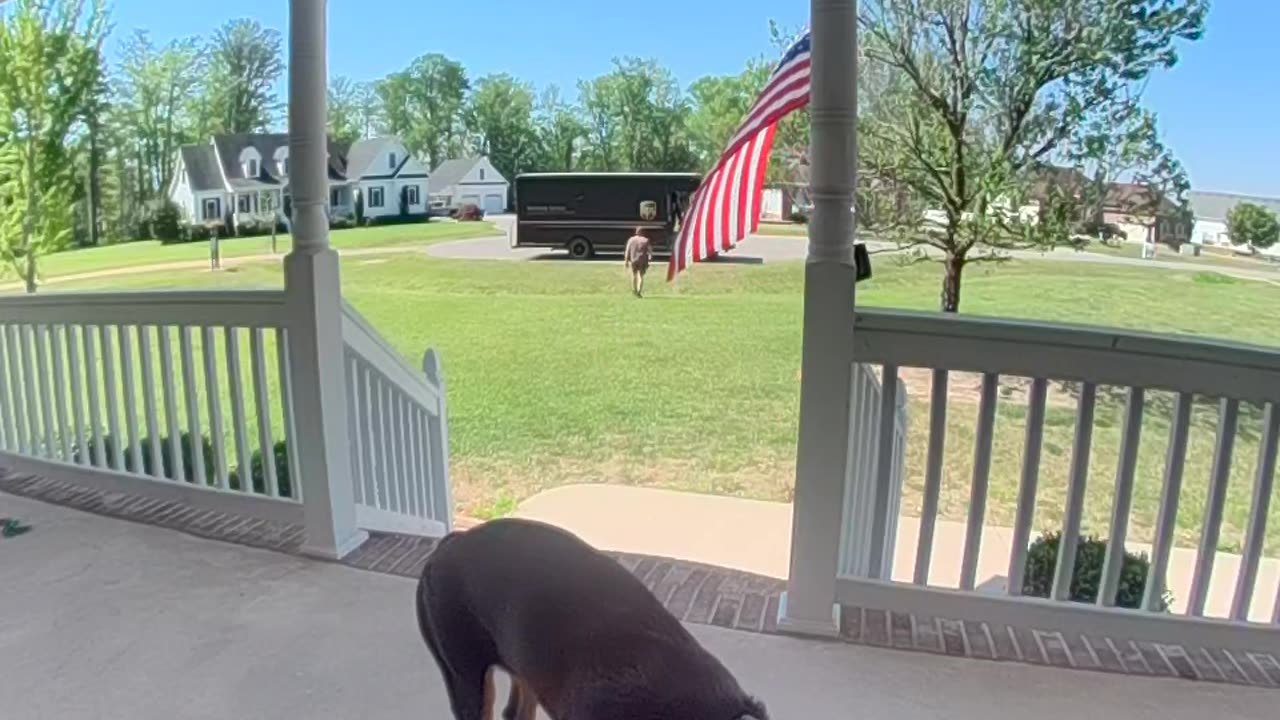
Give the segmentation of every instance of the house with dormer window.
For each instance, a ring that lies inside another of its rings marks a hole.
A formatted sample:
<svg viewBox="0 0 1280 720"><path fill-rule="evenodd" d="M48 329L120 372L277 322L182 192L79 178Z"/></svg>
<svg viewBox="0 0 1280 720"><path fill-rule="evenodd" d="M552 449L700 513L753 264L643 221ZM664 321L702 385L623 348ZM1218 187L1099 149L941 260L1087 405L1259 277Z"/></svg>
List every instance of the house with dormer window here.
<svg viewBox="0 0 1280 720"><path fill-rule="evenodd" d="M180 147L168 196L182 211L188 223L199 224L231 221L237 227L247 222L268 222L273 218L288 217L290 209L288 135L275 133L214 135L207 143L187 145ZM428 170L408 152L400 138L389 136L359 140L350 144L328 139L329 210L331 217L355 217L358 197L362 200L365 219L397 215L426 216Z"/></svg>

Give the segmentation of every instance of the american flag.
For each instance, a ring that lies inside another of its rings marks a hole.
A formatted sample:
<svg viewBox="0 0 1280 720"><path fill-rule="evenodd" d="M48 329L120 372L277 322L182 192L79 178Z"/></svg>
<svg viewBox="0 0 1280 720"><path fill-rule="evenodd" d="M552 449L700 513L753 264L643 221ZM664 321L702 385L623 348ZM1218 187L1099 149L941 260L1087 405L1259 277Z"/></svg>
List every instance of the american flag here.
<svg viewBox="0 0 1280 720"><path fill-rule="evenodd" d="M690 265L731 249L749 233L758 230L763 185L778 120L809 103L810 95L810 34L806 32L790 46L773 72L766 86L729 142L725 150L694 193L684 214L669 264L668 281Z"/></svg>

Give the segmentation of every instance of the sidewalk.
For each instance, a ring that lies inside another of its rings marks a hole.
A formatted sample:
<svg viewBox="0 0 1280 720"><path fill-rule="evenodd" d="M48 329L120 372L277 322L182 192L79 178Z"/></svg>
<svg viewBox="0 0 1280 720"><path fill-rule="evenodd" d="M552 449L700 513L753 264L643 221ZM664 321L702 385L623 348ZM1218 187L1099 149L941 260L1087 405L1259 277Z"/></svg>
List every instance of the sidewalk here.
<svg viewBox="0 0 1280 720"><path fill-rule="evenodd" d="M787 578L790 548L792 508L785 504L623 486L583 485L552 489L522 502L516 514L565 526L601 548L702 562L782 579ZM958 587L965 532L964 523L941 521L936 524L931 584L944 587ZM1012 543L1011 528L989 527L984 529L977 581L996 593L1003 590ZM1229 612L1241 558L1234 554L1219 552L1216 558L1206 610L1209 616L1225 617ZM1280 582L1280 560L1266 557L1261 564L1250 620L1270 622ZM1196 550L1178 547L1172 553L1168 575L1169 587L1174 596L1172 612L1184 612L1196 560ZM910 582L914 567L920 519L903 516L899 521L893 580ZM1130 551L1151 552L1148 545L1128 543Z"/></svg>

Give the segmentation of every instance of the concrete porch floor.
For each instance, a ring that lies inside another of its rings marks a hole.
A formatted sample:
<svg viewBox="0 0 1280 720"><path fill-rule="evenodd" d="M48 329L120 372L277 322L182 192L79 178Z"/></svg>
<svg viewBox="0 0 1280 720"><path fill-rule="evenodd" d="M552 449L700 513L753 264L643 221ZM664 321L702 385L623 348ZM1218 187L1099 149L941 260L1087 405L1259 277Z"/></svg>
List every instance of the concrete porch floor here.
<svg viewBox="0 0 1280 720"><path fill-rule="evenodd" d="M82 718L345 718L448 717L442 686L415 629L412 580L223 543L0 494L0 514L33 526L27 535L0 540L0 703L12 717L75 719ZM1260 718L1272 715L1275 691L1245 687L1059 671L1049 668L968 661L945 657L691 626L691 630L770 706L774 718L1077 718L1084 702L1092 714L1138 718Z"/></svg>

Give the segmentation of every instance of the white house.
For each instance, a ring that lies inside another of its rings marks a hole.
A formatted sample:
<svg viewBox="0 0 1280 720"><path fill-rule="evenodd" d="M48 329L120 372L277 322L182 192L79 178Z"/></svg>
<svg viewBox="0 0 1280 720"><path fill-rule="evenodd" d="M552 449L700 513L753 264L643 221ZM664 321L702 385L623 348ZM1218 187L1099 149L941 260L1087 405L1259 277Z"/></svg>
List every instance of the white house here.
<svg viewBox="0 0 1280 720"><path fill-rule="evenodd" d="M180 207L188 223L221 222L229 212L234 223L268 220L279 212L290 212L288 136L284 134L232 134L213 136L208 143L181 146L168 197ZM357 193L363 196L365 218L372 218L403 214L426 215L427 172L420 162L412 157L398 137L383 137L356 141L350 145L330 139L327 146L330 216L354 217Z"/></svg>
<svg viewBox="0 0 1280 720"><path fill-rule="evenodd" d="M481 207L486 213L501 212L508 207L509 183L494 167L486 156L449 160L442 163L431 172L429 180L429 194L432 211L445 211L471 204Z"/></svg>
<svg viewBox="0 0 1280 720"><path fill-rule="evenodd" d="M1230 246L1234 245L1229 236L1227 228L1227 216L1238 203L1247 202L1262 206L1280 215L1280 198L1271 198L1248 196L1228 193L1191 191L1189 195L1190 204L1195 217L1192 242L1196 244ZM1277 252L1274 248L1263 252Z"/></svg>

